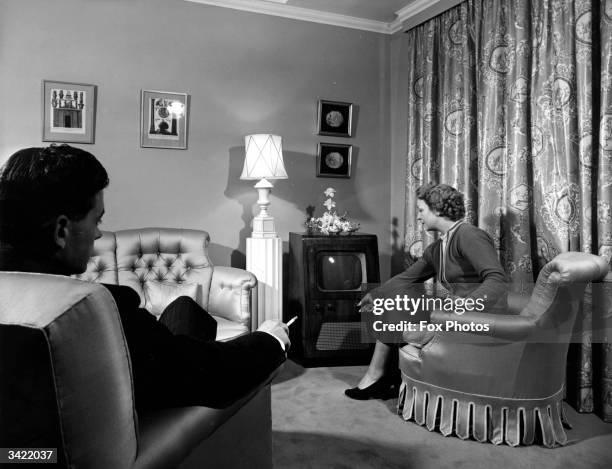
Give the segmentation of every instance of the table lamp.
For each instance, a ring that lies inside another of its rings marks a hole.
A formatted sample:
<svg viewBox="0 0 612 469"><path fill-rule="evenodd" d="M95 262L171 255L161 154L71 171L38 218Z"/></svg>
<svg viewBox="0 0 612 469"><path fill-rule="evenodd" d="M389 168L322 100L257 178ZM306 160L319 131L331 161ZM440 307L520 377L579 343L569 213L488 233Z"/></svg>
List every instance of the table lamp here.
<svg viewBox="0 0 612 469"><path fill-rule="evenodd" d="M245 161L241 179L259 180L255 186L259 196L257 202L260 208L260 212L253 220L253 229L252 236L246 239L246 268L256 276L258 280L256 294L253 299L252 331L256 329L264 320L282 320L282 240L276 235L273 217L269 215L268 208L270 204L269 195L273 186L270 180L275 179L284 179L288 177L284 166L282 152L282 140L280 136L268 134L255 134L245 136Z"/></svg>
<svg viewBox="0 0 612 469"><path fill-rule="evenodd" d="M276 236L273 217L269 215L268 208L270 204L269 195L273 186L270 180L288 178L284 165L282 153L282 138L276 135L268 134L255 134L245 136L245 151L246 155L243 170L240 178L244 180L259 180L254 186L258 192L258 198L257 203L260 207L260 211L253 221L253 230L252 237L257 238L271 238Z"/></svg>

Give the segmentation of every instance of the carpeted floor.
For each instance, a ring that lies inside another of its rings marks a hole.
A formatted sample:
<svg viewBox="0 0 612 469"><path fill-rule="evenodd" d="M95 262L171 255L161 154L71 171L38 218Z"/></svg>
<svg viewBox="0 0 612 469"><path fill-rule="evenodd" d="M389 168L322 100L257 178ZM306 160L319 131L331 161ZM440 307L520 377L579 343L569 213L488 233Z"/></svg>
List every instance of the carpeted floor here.
<svg viewBox="0 0 612 469"><path fill-rule="evenodd" d="M566 404L568 417L574 428L567 431L569 442L566 446L550 449L539 446L519 447L515 448L462 440L455 437L446 437L410 422L405 422L395 413L396 399L386 401L372 400L359 402L346 398L343 393L345 388L354 386L364 371L365 366L343 367L304 368L289 360L272 386L273 453L275 469L310 468L392 468L420 469L439 468L539 468L587 469L612 467L612 424L606 424L592 414L579 414Z"/></svg>

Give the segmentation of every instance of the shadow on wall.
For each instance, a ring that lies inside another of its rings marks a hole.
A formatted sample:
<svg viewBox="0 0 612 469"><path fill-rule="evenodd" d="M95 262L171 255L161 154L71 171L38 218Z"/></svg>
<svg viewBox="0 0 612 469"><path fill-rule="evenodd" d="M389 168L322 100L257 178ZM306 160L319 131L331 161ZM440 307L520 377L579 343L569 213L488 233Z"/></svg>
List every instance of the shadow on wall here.
<svg viewBox="0 0 612 469"><path fill-rule="evenodd" d="M256 200L256 192L253 186L256 181L241 180L240 176L242 172L244 162L245 152L244 146L232 147L229 150L229 160L227 181L224 195L230 199L237 201L242 206L241 216L242 224L239 233L239 244L235 247L221 245L217 244L214 248L215 252L222 253L224 259L228 259L230 266L243 269L246 267L246 238L251 234L252 207Z"/></svg>
<svg viewBox="0 0 612 469"><path fill-rule="evenodd" d="M244 254L237 250L217 243L211 242L208 247L208 251L213 265L228 266L244 269L246 268L246 257Z"/></svg>
<svg viewBox="0 0 612 469"><path fill-rule="evenodd" d="M391 230L392 245L391 246L391 257L390 266L391 276L396 275L407 268L404 250L404 244L400 234L400 230L398 217L392 217Z"/></svg>

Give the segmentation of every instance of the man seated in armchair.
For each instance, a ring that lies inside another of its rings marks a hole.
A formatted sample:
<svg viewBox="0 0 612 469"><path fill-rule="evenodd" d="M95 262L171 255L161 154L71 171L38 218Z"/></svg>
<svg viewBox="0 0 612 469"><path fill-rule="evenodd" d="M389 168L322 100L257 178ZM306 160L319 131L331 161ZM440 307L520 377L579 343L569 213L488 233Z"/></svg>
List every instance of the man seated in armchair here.
<svg viewBox="0 0 612 469"><path fill-rule="evenodd" d="M215 342L216 321L190 298L180 297L168 306L159 321L145 309L139 308L140 298L129 286L105 285L116 302L131 358L136 408L140 409L190 406L225 407L241 397L271 374L285 359L289 342L286 324L273 321L265 321L257 331L226 342ZM14 153L0 171L0 271L15 271L62 275L84 273L95 242L101 235L99 225L105 210L103 192L109 182L106 170L93 155L83 150L66 145L42 148L27 148Z"/></svg>

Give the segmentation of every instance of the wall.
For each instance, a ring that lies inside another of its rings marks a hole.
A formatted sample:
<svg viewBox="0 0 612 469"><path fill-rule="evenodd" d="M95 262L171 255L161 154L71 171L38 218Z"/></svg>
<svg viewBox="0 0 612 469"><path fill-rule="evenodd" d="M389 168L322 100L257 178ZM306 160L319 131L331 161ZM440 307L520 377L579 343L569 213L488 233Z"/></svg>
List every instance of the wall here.
<svg viewBox="0 0 612 469"><path fill-rule="evenodd" d="M239 181L244 155L243 135L270 131L283 137L284 157L290 179L276 182L270 210L277 220L277 231L287 246L289 231L301 231L307 207L312 204L321 215L324 188L336 187L338 208L362 223L362 231L379 235L382 277L388 278L390 218L389 68L390 38L384 35L238 11L176 0L1 0L0 5L0 83L3 105L0 115L0 163L19 147L41 145L40 80L45 79L98 84L96 143L82 146L98 156L109 172L112 182L106 193L107 214L102 228L111 230L147 226L171 226L209 230L213 240L211 252L214 262L243 267L245 246L257 196L250 181ZM188 147L187 151L139 148L139 106L141 89L187 92L192 96ZM349 139L316 136L316 103L319 98L355 102L354 137ZM350 179L315 178L316 143L322 141L354 144L353 175Z"/></svg>
<svg viewBox="0 0 612 469"><path fill-rule="evenodd" d="M390 43L390 166L390 206L391 228L391 256L390 267L392 275L397 274L405 268L404 263L405 207L405 189L408 122L407 118L409 91L407 84L409 73L407 56L409 52L406 33L401 32L392 37Z"/></svg>

